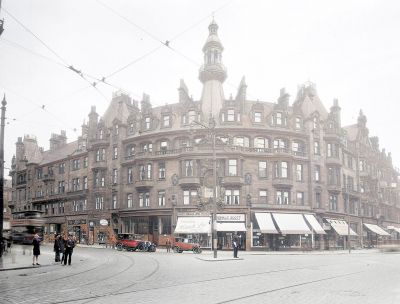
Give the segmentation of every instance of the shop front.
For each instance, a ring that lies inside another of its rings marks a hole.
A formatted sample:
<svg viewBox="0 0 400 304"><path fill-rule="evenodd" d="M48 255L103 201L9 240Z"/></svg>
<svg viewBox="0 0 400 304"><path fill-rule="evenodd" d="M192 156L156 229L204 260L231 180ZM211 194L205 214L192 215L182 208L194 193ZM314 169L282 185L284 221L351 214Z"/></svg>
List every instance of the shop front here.
<svg viewBox="0 0 400 304"><path fill-rule="evenodd" d="M75 219L77 218L73 219L68 219L67 222L67 226L68 234L73 234L71 235L75 236L76 240L78 243L87 244L88 238L88 230L87 219L85 218L81 218Z"/></svg>
<svg viewBox="0 0 400 304"><path fill-rule="evenodd" d="M211 248L211 240L212 236L211 231L211 216L178 216L177 221L176 227L173 234L177 237L180 237L191 240L196 243L199 243L201 248Z"/></svg>
<svg viewBox="0 0 400 304"><path fill-rule="evenodd" d="M391 234L387 232L377 225L373 224L364 223L364 225L366 232L366 236L365 234L363 235L364 239L364 245L368 248L373 248L377 247L382 244L382 246L385 242L391 235Z"/></svg>
<svg viewBox="0 0 400 304"><path fill-rule="evenodd" d="M239 250L246 250L246 233L245 218L245 214L217 214L216 218L217 242L217 248L220 250L231 250L232 248L233 239L237 238L239 245Z"/></svg>
<svg viewBox="0 0 400 304"><path fill-rule="evenodd" d="M346 249L347 247L347 237L350 237L350 244L355 243L357 239L358 234L348 225L346 221L339 219L332 219L328 218L324 220L326 221L325 229L327 232L326 237L325 250Z"/></svg>
<svg viewBox="0 0 400 304"><path fill-rule="evenodd" d="M84 241L91 245L94 244L107 244L113 232L112 227L110 223L110 219L108 218L103 218L99 219L91 219L87 222L89 222L89 229L88 238L85 237ZM78 230L78 227L75 226L75 229ZM80 235L84 235L83 231Z"/></svg>
<svg viewBox="0 0 400 304"><path fill-rule="evenodd" d="M171 215L143 216L132 216L127 214L125 215L121 215L120 221L120 225L118 228L118 234L126 234L135 235L135 238L139 239L153 242L159 245L165 245L165 240L171 236Z"/></svg>
<svg viewBox="0 0 400 304"><path fill-rule="evenodd" d="M320 243L319 241L325 233L325 232L313 214L290 213L256 213L252 215L252 246L254 249L277 250L303 250L320 249Z"/></svg>

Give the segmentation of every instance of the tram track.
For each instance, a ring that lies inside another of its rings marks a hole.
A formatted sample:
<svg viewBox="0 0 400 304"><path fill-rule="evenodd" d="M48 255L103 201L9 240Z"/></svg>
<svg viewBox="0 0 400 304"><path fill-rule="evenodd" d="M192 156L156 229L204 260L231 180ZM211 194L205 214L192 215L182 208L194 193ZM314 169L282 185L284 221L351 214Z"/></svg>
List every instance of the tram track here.
<svg viewBox="0 0 400 304"><path fill-rule="evenodd" d="M107 257L107 261L105 263L98 265L94 267L70 274L51 279L52 280L41 281L40 279L39 284L36 284L37 286L42 285L48 283L53 283L53 282L62 280L70 278L85 273L94 271L103 268L109 263L111 257ZM19 286L15 288L4 289L0 289L0 293L8 292L9 291L20 290L22 289L35 287L36 286L31 283L33 282L29 282L29 285L23 286ZM61 265L55 265L57 268ZM34 268L37 269L39 268Z"/></svg>
<svg viewBox="0 0 400 304"><path fill-rule="evenodd" d="M86 301L80 304L86 304L94 301L97 299L105 297L112 297L127 294L133 294L142 292L166 289L194 285L216 281L235 279L253 276L277 273L283 272L303 270L329 266L335 266L338 264L322 264L320 265L312 265L305 267L298 267L281 269L250 273L236 275L222 276L209 279L197 280L189 282L179 283L133 290L125 290L138 284L139 282L152 276L158 271L158 267L139 281L138 280L128 285L121 288L105 294L92 295L92 296L52 302L52 304L58 304L75 302L80 301ZM299 286L325 281L358 274L365 271L355 271L357 272L352 272L323 278L316 280L307 281L296 284L289 285L248 295L246 297L255 297L255 296L278 291ZM231 300L214 303L216 304L230 302ZM346 262L341 264L347 264Z"/></svg>

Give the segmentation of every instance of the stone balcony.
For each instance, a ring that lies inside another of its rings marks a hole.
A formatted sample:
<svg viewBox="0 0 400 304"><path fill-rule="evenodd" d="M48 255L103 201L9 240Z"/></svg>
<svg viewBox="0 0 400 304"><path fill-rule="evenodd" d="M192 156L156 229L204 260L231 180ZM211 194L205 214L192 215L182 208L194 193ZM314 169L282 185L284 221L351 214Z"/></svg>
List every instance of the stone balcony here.
<svg viewBox="0 0 400 304"><path fill-rule="evenodd" d="M198 177L192 177L194 176L188 177L184 176L179 178L179 184L181 187L192 186L200 186L200 178Z"/></svg>
<svg viewBox="0 0 400 304"><path fill-rule="evenodd" d="M155 182L153 181L155 180L149 179L145 179L143 180L139 180L135 181L135 187L138 188L149 188L153 187Z"/></svg>
<svg viewBox="0 0 400 304"><path fill-rule="evenodd" d="M244 178L241 176L224 176L221 181L222 184L225 185L243 185L244 183Z"/></svg>
<svg viewBox="0 0 400 304"><path fill-rule="evenodd" d="M293 180L288 178L275 178L271 180L273 181L272 182L273 186L278 187L292 187L293 185Z"/></svg>

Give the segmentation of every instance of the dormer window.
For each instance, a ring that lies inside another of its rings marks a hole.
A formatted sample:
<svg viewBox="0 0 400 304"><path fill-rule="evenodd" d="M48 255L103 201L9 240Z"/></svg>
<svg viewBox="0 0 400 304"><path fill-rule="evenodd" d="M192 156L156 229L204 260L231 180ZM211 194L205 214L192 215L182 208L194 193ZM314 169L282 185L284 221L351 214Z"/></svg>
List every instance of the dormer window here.
<svg viewBox="0 0 400 304"><path fill-rule="evenodd" d="M149 117L145 117L145 130L150 130L151 126L151 118Z"/></svg>
<svg viewBox="0 0 400 304"><path fill-rule="evenodd" d="M193 110L192 110L188 112L188 122L189 124L193 123L196 119L196 112Z"/></svg>
<svg viewBox="0 0 400 304"><path fill-rule="evenodd" d="M295 129L298 130L302 128L302 122L301 117L296 117L295 120Z"/></svg>
<svg viewBox="0 0 400 304"><path fill-rule="evenodd" d="M257 123L261 123L262 119L262 113L260 112L254 112L254 122Z"/></svg>
<svg viewBox="0 0 400 304"><path fill-rule="evenodd" d="M118 135L119 133L119 126L117 123L114 127L114 135Z"/></svg>
<svg viewBox="0 0 400 304"><path fill-rule="evenodd" d="M227 114L227 120L228 122L232 122L235 121L235 111L232 109L228 109Z"/></svg>
<svg viewBox="0 0 400 304"><path fill-rule="evenodd" d="M169 114L167 115L163 115L162 118L162 127L170 127L170 116Z"/></svg>
<svg viewBox="0 0 400 304"><path fill-rule="evenodd" d="M134 134L135 132L135 126L134 122L130 122L129 125L129 126L128 130L129 134Z"/></svg>
<svg viewBox="0 0 400 304"><path fill-rule="evenodd" d="M273 116L273 124L276 126L286 126L286 118L283 114L282 112L276 112Z"/></svg>
<svg viewBox="0 0 400 304"><path fill-rule="evenodd" d="M318 119L319 118L315 117L313 119L313 129L318 129L319 125L318 123Z"/></svg>
<svg viewBox="0 0 400 304"><path fill-rule="evenodd" d="M105 131L101 130L99 132L99 138L101 141L104 137L104 132Z"/></svg>

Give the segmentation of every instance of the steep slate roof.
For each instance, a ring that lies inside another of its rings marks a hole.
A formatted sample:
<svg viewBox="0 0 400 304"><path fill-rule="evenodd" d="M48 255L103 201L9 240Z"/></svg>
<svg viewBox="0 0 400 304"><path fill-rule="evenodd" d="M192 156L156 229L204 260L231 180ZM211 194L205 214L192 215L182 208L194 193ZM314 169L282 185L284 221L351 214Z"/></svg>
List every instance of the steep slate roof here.
<svg viewBox="0 0 400 304"><path fill-rule="evenodd" d="M127 120L129 116L132 111L132 106L127 104L127 101L119 99L112 99L112 100L109 106L102 117L102 121L103 120L106 127L109 128L111 127L115 118L119 119L120 121L125 123Z"/></svg>
<svg viewBox="0 0 400 304"><path fill-rule="evenodd" d="M305 118L309 117L313 112L317 111L321 116L323 120L327 119L328 115L328 113L318 96L316 96L312 99L307 96L304 99L301 104L301 108Z"/></svg>

